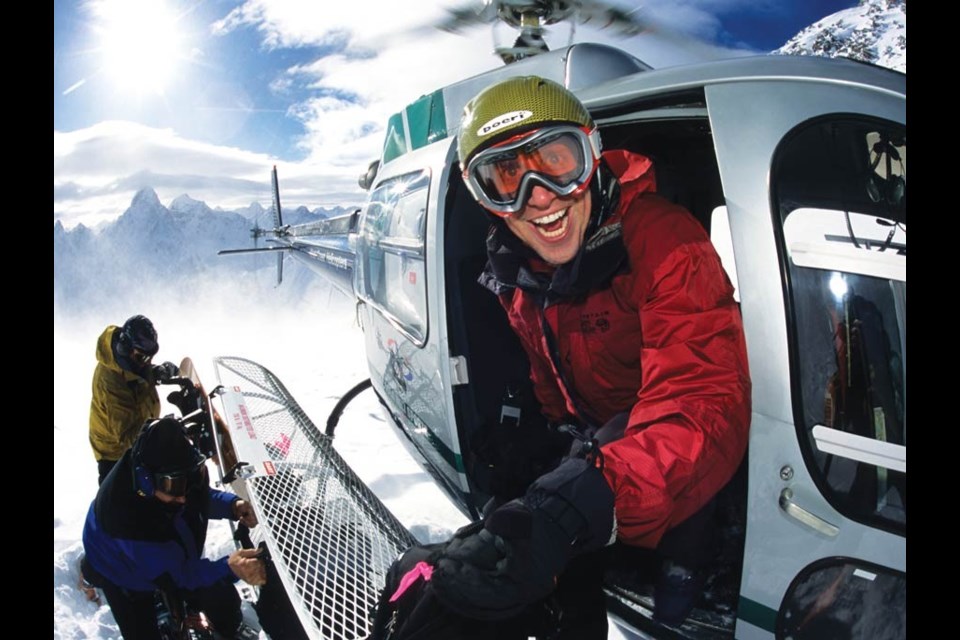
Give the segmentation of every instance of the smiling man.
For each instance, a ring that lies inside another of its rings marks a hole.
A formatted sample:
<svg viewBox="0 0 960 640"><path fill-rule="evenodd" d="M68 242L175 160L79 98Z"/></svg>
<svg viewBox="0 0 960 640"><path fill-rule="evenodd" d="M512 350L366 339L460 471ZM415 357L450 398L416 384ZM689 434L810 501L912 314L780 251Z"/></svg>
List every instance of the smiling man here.
<svg viewBox="0 0 960 640"><path fill-rule="evenodd" d="M458 140L463 179L475 200L491 214L487 266L479 281L497 295L528 355L534 389L547 420L567 432L570 424L594 443L590 454L571 455L531 485L525 496L491 505L483 527L455 537L440 557L433 578L438 598L460 614L486 619L511 617L553 593L561 611L558 638L606 638L601 551L612 542L658 550L663 560L655 589L657 619L679 624L695 604L703 584L714 495L732 478L746 451L750 410L750 384L742 325L732 287L702 226L684 209L657 195L651 160L625 150L601 152L600 134L590 114L574 95L558 84L538 77L515 77L488 87L466 105Z"/></svg>

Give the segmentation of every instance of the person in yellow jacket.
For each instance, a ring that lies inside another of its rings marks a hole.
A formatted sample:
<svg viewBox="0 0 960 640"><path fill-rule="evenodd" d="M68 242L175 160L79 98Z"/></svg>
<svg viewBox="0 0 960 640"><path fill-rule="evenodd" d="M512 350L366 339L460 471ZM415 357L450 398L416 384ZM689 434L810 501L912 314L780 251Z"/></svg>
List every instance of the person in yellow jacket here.
<svg viewBox="0 0 960 640"><path fill-rule="evenodd" d="M160 405L156 385L168 381L179 373L178 367L169 362L153 366L152 360L159 348L156 331L151 321L143 315L137 315L128 319L122 327L109 325L99 337L96 350L97 365L93 376L89 428L89 438L98 466L100 483L135 440L145 422L159 417Z"/></svg>

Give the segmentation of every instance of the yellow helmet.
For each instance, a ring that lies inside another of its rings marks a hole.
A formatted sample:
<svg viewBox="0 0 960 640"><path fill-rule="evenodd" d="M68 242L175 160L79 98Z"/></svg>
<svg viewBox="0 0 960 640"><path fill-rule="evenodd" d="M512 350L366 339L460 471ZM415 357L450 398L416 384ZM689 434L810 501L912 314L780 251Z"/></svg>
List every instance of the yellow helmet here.
<svg viewBox="0 0 960 640"><path fill-rule="evenodd" d="M458 139L458 148L464 182L476 201L489 211L502 217L514 215L524 208L534 186L539 185L563 197L573 196L587 189L600 161L601 144L598 131L588 111L572 93L556 82L533 76L510 78L484 89L466 105Z"/></svg>
<svg viewBox="0 0 960 640"><path fill-rule="evenodd" d="M508 79L485 88L466 104L458 136L458 150L461 167L465 167L475 153L508 136L546 124L570 124L592 130L596 127L592 118L580 101L568 90L554 81L534 76L522 76Z"/></svg>

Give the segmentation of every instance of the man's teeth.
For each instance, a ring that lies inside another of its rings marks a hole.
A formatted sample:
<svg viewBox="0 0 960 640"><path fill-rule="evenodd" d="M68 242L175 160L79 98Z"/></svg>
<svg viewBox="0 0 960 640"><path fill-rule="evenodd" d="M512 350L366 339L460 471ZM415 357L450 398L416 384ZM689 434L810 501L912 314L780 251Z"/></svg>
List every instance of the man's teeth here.
<svg viewBox="0 0 960 640"><path fill-rule="evenodd" d="M558 220L563 217L567 213L568 209L562 209L552 214L530 221L534 224L539 225L546 225L554 222Z"/></svg>
<svg viewBox="0 0 960 640"><path fill-rule="evenodd" d="M567 222L566 215L569 209L563 209L547 216L541 217L531 222L538 227L537 230L541 235L547 238L557 238L561 236L566 232ZM548 226L552 225L556 222L556 228L548 230Z"/></svg>

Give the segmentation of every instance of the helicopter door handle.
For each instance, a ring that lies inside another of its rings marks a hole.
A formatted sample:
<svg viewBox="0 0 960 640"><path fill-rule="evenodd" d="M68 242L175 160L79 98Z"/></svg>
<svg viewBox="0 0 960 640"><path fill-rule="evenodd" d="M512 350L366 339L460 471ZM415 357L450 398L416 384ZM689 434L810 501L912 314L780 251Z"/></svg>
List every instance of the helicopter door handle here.
<svg viewBox="0 0 960 640"><path fill-rule="evenodd" d="M792 490L788 488L784 488L781 493L779 499L779 505L781 509L789 515L802 523L827 536L833 537L839 534L839 528L832 524L801 507L793 501L793 494Z"/></svg>

